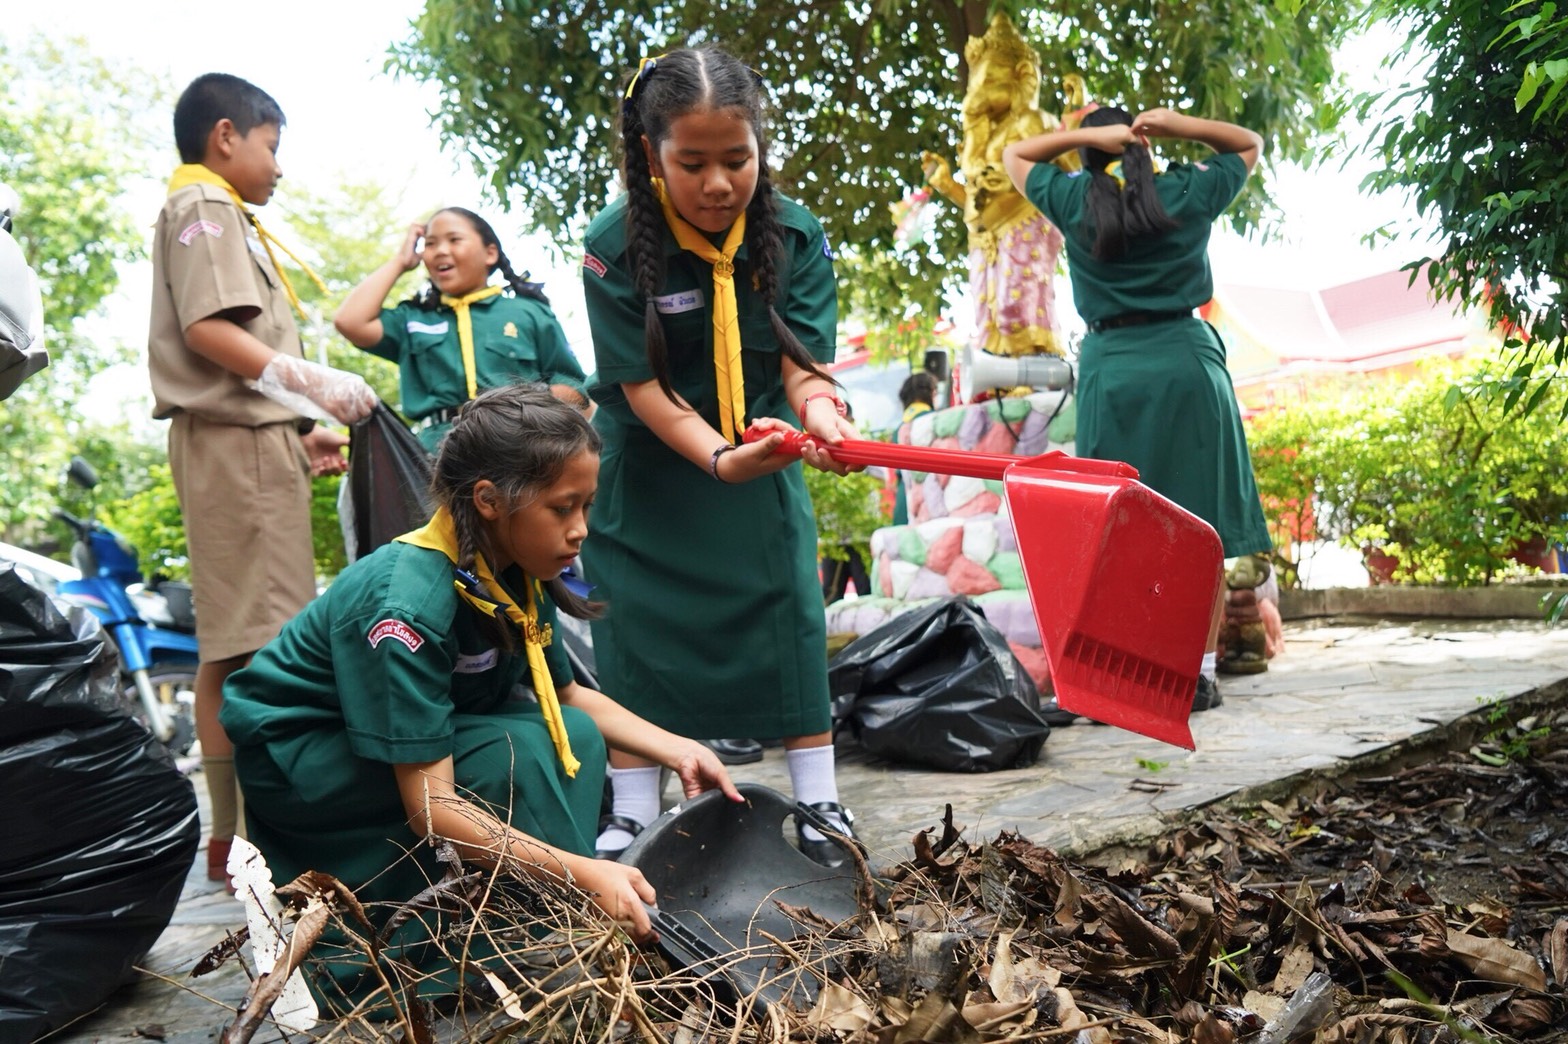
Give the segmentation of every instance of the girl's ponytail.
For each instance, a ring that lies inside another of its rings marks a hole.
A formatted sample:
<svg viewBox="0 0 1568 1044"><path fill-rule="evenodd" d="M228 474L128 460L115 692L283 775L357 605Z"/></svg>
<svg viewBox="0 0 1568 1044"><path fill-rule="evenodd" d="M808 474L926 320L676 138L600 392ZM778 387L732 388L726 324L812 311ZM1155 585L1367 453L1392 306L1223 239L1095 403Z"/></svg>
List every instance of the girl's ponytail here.
<svg viewBox="0 0 1568 1044"><path fill-rule="evenodd" d="M528 281L529 272L525 272L520 275L516 273L504 251L498 247L498 259L497 266L515 296L532 298L548 305L549 301L542 289L543 284Z"/></svg>
<svg viewBox="0 0 1568 1044"><path fill-rule="evenodd" d="M622 109L622 138L625 187L627 191L627 246L633 284L644 299L644 334L647 359L662 391L673 403L677 399L669 375L668 347L655 302L665 278L663 235L665 221L661 205L653 189L650 170L643 145L644 131L633 93Z"/></svg>
<svg viewBox="0 0 1568 1044"><path fill-rule="evenodd" d="M783 249L782 229L777 217L777 206L767 166L759 155L759 170L756 191L747 209L746 236L750 243L757 288L766 305L771 328L785 355L800 369L836 384L817 364L777 312L775 306L778 287L777 260Z"/></svg>
<svg viewBox="0 0 1568 1044"><path fill-rule="evenodd" d="M1155 188L1153 160L1147 147L1136 142L1126 146L1120 155L1086 147L1080 150L1084 168L1091 176L1081 232L1094 241L1092 254L1096 260L1114 260L1125 254L1130 239L1163 235L1180 226L1164 210ZM1092 127L1119 124L1130 126L1133 118L1124 110L1116 107L1101 107L1085 115L1080 127ZM1120 161L1120 180L1111 176L1105 168Z"/></svg>

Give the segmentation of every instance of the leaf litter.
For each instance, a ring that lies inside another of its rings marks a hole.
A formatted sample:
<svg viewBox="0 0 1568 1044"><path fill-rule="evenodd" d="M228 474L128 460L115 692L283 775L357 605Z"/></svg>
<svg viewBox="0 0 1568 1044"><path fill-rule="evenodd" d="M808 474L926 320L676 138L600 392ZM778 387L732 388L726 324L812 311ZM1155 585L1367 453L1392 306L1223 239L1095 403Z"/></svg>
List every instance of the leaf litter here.
<svg viewBox="0 0 1568 1044"><path fill-rule="evenodd" d="M761 945L778 980L807 985L806 1002L766 1002L735 990L724 969L757 952L727 954L698 967L674 967L656 949L635 947L569 883L473 872L450 857L450 873L396 913L400 919L442 913L438 936L455 960L481 948L488 957L466 992L440 1009L416 998L418 978L379 950L365 912L341 882L311 873L277 891L298 916L289 965L257 979L222 1039L239 1044L265 1023L265 1000L294 965L311 974L310 944L328 916L384 983L374 1000L290 1039L581 1042L641 1039L660 1042L825 1041L864 1044L983 1044L1006 1041L1177 1044L1568 1042L1568 711L1557 711L1491 732L1479 745L1376 777L1317 780L1308 791L1251 806L1217 806L1135 851L1069 860L1014 833L969 842L948 807L939 825L914 836L911 859L876 871L860 866L860 914L840 924L780 903L797 930L793 938L768 937ZM199 971L242 958L236 936L207 953Z"/></svg>

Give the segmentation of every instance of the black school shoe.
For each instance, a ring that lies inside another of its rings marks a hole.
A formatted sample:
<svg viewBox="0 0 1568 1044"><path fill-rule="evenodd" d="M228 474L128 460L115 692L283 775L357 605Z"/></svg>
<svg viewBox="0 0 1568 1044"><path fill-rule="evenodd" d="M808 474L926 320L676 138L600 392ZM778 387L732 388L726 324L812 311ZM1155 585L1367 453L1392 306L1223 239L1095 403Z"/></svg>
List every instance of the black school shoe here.
<svg viewBox="0 0 1568 1044"><path fill-rule="evenodd" d="M628 817L614 814L601 815L598 825L598 833L601 837L607 830L618 828L631 834L633 839L643 831L644 826ZM612 850L596 849L595 856L600 859L618 860L625 848Z"/></svg>
<svg viewBox="0 0 1568 1044"><path fill-rule="evenodd" d="M1222 705L1223 699L1216 681L1200 674L1195 691L1191 712L1195 713L1209 710Z"/></svg>
<svg viewBox="0 0 1568 1044"><path fill-rule="evenodd" d="M764 756L763 746L757 741L752 739L716 739L700 741L714 751L721 763L728 766L751 764L761 761Z"/></svg>
<svg viewBox="0 0 1568 1044"><path fill-rule="evenodd" d="M1056 697L1053 695L1042 703L1040 710L1040 716L1049 725L1054 728L1072 726L1080 716L1073 712L1066 711L1060 708Z"/></svg>
<svg viewBox="0 0 1568 1044"><path fill-rule="evenodd" d="M804 833L805 819L796 817L797 846L800 851L815 862L829 868L837 868L848 862L848 855L838 843L825 837L820 840L809 840ZM821 802L806 806L831 823L835 818L844 824L841 832L857 845L859 841L853 829L853 814L838 802Z"/></svg>

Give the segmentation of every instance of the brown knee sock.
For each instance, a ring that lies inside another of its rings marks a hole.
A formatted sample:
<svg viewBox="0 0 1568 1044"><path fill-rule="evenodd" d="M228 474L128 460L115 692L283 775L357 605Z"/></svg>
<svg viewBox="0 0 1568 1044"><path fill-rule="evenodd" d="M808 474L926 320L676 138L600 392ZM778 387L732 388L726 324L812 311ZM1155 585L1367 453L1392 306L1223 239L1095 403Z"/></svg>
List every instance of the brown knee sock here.
<svg viewBox="0 0 1568 1044"><path fill-rule="evenodd" d="M201 761L208 791L210 806L209 834L212 839L226 840L235 835L238 825L239 803L239 792L236 780L233 757L216 757L204 756Z"/></svg>

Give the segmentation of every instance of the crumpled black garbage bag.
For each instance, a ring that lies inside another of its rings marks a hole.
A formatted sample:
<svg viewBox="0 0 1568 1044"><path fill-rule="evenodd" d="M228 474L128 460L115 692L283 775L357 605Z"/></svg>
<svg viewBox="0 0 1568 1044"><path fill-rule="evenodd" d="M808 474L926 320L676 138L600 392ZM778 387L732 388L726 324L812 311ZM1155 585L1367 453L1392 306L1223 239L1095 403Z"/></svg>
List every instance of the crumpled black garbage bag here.
<svg viewBox="0 0 1568 1044"><path fill-rule="evenodd" d="M828 664L835 730L846 727L869 752L888 759L949 771L977 772L1029 766L1036 761L1051 728L1041 716L1039 691L1000 633L969 598L953 597L904 612L843 648Z"/></svg>
<svg viewBox="0 0 1568 1044"><path fill-rule="evenodd" d="M355 561L398 536L423 526L434 511L428 495L434 461L401 418L383 403L379 403L368 417L350 427L349 468L339 498L340 515L348 561Z"/></svg>
<svg viewBox="0 0 1568 1044"><path fill-rule="evenodd" d="M0 795L0 968L0 1044L30 1042L95 1008L126 980L168 925L197 851L200 834L196 794L166 749L135 717L120 688L118 655L90 612L77 608L64 615L9 564L0 566Z"/></svg>

